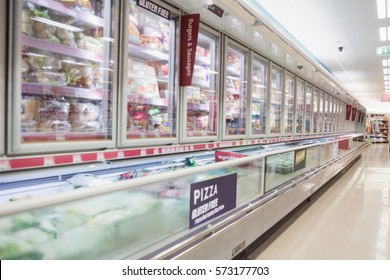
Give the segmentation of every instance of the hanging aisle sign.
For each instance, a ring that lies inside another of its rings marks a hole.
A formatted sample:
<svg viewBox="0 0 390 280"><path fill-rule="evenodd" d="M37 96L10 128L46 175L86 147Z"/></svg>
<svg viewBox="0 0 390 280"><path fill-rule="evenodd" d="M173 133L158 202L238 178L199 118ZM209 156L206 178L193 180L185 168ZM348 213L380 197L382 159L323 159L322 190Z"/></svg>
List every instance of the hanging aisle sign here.
<svg viewBox="0 0 390 280"><path fill-rule="evenodd" d="M352 107L351 105L346 105L346 120L349 120L351 115Z"/></svg>
<svg viewBox="0 0 390 280"><path fill-rule="evenodd" d="M157 15L169 20L170 18L170 11L155 3L151 1L147 0L137 0L137 5Z"/></svg>
<svg viewBox="0 0 390 280"><path fill-rule="evenodd" d="M196 53L198 37L200 16L199 14L191 14L182 16L181 25L181 32L182 30L181 39L181 54L180 58L181 62L180 75L180 86L188 86L192 84L192 79Z"/></svg>
<svg viewBox="0 0 390 280"><path fill-rule="evenodd" d="M357 108L354 108L353 106L352 111L352 121L355 121L356 117L356 114Z"/></svg>

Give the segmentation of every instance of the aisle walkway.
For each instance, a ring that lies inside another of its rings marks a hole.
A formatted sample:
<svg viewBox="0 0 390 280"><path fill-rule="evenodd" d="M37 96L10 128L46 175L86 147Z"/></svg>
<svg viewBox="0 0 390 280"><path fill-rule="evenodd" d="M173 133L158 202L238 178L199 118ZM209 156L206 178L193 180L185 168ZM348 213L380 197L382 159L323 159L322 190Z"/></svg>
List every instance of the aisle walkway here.
<svg viewBox="0 0 390 280"><path fill-rule="evenodd" d="M250 255L248 259L296 259L300 260L309 259L333 259L338 260L347 259L356 260L361 259L365 260L382 259L390 260L390 155L387 144L374 144L367 148L362 157L352 168L331 187L316 200L297 212L291 219Z"/></svg>

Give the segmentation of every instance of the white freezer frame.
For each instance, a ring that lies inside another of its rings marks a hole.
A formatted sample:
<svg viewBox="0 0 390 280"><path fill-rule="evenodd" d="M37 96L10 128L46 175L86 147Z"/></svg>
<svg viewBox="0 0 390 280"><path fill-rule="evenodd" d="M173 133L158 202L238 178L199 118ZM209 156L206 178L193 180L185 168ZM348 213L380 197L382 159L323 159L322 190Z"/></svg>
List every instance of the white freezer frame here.
<svg viewBox="0 0 390 280"><path fill-rule="evenodd" d="M221 106L222 110L222 116L221 120L222 124L220 126L222 131L221 132L222 140L228 140L247 139L249 135L249 122L248 113L251 110L246 109L245 133L236 135L228 135L226 132L226 99L227 77L228 74L227 69L227 52L229 47L239 52L244 56L246 60L246 65L240 70L244 71L244 76L239 77L246 79L246 87L245 96L247 105L248 107L250 93L248 84L250 75L250 70L249 66L250 62L250 50L236 41L225 35L223 38L223 57L221 61L223 63L222 82L221 90L222 98Z"/></svg>
<svg viewBox="0 0 390 280"><path fill-rule="evenodd" d="M1 1L0 6L0 22L1 20L0 29L0 41L3 42L2 46L0 49L0 77L2 77L0 80L0 156L5 153L5 126L6 122L5 105L5 100L6 84L7 80L5 79L6 67L6 47L4 43L6 40L6 1Z"/></svg>
<svg viewBox="0 0 390 280"><path fill-rule="evenodd" d="M22 143L21 130L21 117L20 113L21 103L21 82L19 69L21 68L21 48L22 42L20 17L22 10L23 0L16 0L10 5L9 16L10 14L9 31L9 56L14 63L9 63L8 68L11 74L8 82L10 86L8 88L8 143L7 148L9 154L24 154L45 153L86 150L110 148L114 148L116 141L116 118L117 88L116 83L118 72L115 65L113 69L114 72L112 80L113 84L111 93L112 111L111 136L111 140L100 140L94 141L88 140L56 142ZM105 19L105 25L108 30L112 29L114 24L114 29L117 29L119 16L119 0L105 0L105 5L110 8L104 9L107 15ZM112 54L114 61L119 61L118 52L119 43L117 43ZM118 31L113 34L115 43L119 41L119 36ZM110 18L112 14L114 18Z"/></svg>
<svg viewBox="0 0 390 280"><path fill-rule="evenodd" d="M216 136L187 136L187 101L185 95L186 87L180 87L180 109L180 128L179 135L180 143L187 143L207 141L216 141L220 139L220 132L221 100L221 96L220 85L221 77L222 73L220 72L215 75L214 81L216 93L216 98L217 103L216 108L217 111L215 123L216 123ZM221 71L221 47L222 45L221 34L217 31L204 24L201 21L199 28L199 33L200 35L203 31L207 37L216 37L215 44L216 46L215 57L211 58L212 60L211 64L214 64L215 70Z"/></svg>
<svg viewBox="0 0 390 280"><path fill-rule="evenodd" d="M295 116L296 110L295 111L296 97L296 87L297 83L296 80L296 76L292 73L286 70L284 72L284 87L282 97L283 95L282 102L282 134L285 136L292 136L294 133ZM287 96L286 98L287 92L287 84L288 78L290 78L293 84L292 89L293 102L292 115L292 125L291 132L286 132L286 123L287 113L286 107L288 106L287 101Z"/></svg>
<svg viewBox="0 0 390 280"><path fill-rule="evenodd" d="M268 107L268 126L267 135L270 137L278 137L282 135L283 133L283 118L284 96L284 86L285 88L284 81L284 69L280 66L272 62L270 64L269 76ZM271 114L272 98L272 93L273 89L272 84L272 80L273 76L272 72L273 70L277 71L281 76L280 83L281 83L280 94L280 121L279 125L280 131L279 133L272 133L271 130L271 121L272 116L269 114Z"/></svg>
<svg viewBox="0 0 390 280"><path fill-rule="evenodd" d="M176 117L174 121L176 121L175 128L175 137L157 138L141 138L127 139L127 108L128 104L127 77L129 52L128 43L128 20L122 20L121 27L121 55L122 61L119 61L119 66L121 75L119 81L119 95L118 99L120 104L118 106L118 128L119 136L117 146L122 148L160 145L173 144L177 144L179 140L180 127L179 112L180 97L179 94L180 90L179 83L179 71L174 71L179 69L179 59L180 55L179 40L179 29L181 17L180 16L180 11L158 0L154 0L155 3L163 7L171 12L171 19L175 24L174 28L171 27L171 41L170 47L174 46L174 51L170 51L168 59L169 61L169 73L171 73L169 83L171 83L171 87L174 91L175 103L175 113ZM124 0L121 9L121 19L129 19L129 0Z"/></svg>
<svg viewBox="0 0 390 280"><path fill-rule="evenodd" d="M266 84L267 90L266 88L265 98L264 102L266 103L265 107L266 113L266 117L264 129L264 133L258 134L253 134L252 131L252 124L251 124L253 112L253 106L252 108L253 100L253 93L252 86L248 87L249 92L249 96L248 103L250 104L249 109L250 110L248 115L250 116L249 121L248 129L250 138L262 138L267 136L268 127L269 111L269 92L270 84L269 86L270 66L270 61L264 57L258 54L251 50L250 59L250 70L248 82L249 86L253 84L253 76L254 62L256 61L264 65L265 65L266 73L265 72L266 78Z"/></svg>

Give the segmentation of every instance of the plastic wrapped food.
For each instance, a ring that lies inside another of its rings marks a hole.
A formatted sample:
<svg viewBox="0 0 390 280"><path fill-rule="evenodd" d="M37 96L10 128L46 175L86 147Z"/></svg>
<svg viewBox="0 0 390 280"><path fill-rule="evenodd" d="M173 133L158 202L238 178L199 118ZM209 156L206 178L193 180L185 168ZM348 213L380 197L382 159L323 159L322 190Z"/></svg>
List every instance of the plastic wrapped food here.
<svg viewBox="0 0 390 280"><path fill-rule="evenodd" d="M129 41L135 44L140 44L140 33L137 27L133 22L129 20L128 31L128 37Z"/></svg>
<svg viewBox="0 0 390 280"><path fill-rule="evenodd" d="M57 100L50 100L42 101L40 102L41 106L40 110L39 111L40 116L40 120L44 122L51 121L67 121L69 116L70 105L68 101L64 99L61 99Z"/></svg>
<svg viewBox="0 0 390 280"><path fill-rule="evenodd" d="M101 123L96 121L90 121L88 122L72 122L72 129L73 131L88 132L100 132L101 130Z"/></svg>
<svg viewBox="0 0 390 280"><path fill-rule="evenodd" d="M95 105L92 103L81 103L77 102L73 101L75 102L71 102L70 119L73 122L84 123L96 121L98 118L100 113L100 109L99 106Z"/></svg>
<svg viewBox="0 0 390 280"><path fill-rule="evenodd" d="M42 132L70 132L71 130L71 125L69 122L65 121L44 121L39 124L39 131Z"/></svg>
<svg viewBox="0 0 390 280"><path fill-rule="evenodd" d="M57 28L56 32L57 36L62 44L68 46L75 48L77 48L77 44L76 44L73 32L65 29L59 28Z"/></svg>
<svg viewBox="0 0 390 280"><path fill-rule="evenodd" d="M80 188L98 186L113 183L110 180L102 178L92 174L86 173L82 173L84 174L77 174L73 176L69 179L67 181L73 185L76 189Z"/></svg>
<svg viewBox="0 0 390 280"><path fill-rule="evenodd" d="M88 51L93 52L97 54L101 54L103 51L104 46L102 41L98 39L91 36L88 36L82 33L76 33L75 35L77 47Z"/></svg>

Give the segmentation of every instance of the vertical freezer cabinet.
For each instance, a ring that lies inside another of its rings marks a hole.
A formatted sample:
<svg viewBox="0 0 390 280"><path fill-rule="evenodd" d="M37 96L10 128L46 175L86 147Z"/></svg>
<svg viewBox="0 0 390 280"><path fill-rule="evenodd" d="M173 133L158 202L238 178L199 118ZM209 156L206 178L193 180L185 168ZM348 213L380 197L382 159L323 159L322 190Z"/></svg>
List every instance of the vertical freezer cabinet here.
<svg viewBox="0 0 390 280"><path fill-rule="evenodd" d="M116 88L115 83L117 75L115 70L117 58L118 2L114 0L69 1L39 0L18 0L10 2L10 30L9 47L11 67L8 92L9 96L9 123L8 140L10 153L25 153L52 152L110 147L115 146L115 118Z"/></svg>
<svg viewBox="0 0 390 280"><path fill-rule="evenodd" d="M133 146L178 143L177 123L178 109L177 103L178 93L177 63L178 51L177 44L178 34L179 12L160 2L155 0L159 12L155 13L153 9L149 9L133 0L124 1L122 35L122 77L120 95L120 146Z"/></svg>
<svg viewBox="0 0 390 280"><path fill-rule="evenodd" d="M223 139L241 139L247 137L247 114L249 114L248 105L248 79L249 71L248 67L249 63L249 50L225 36L224 73L223 106Z"/></svg>
<svg viewBox="0 0 390 280"><path fill-rule="evenodd" d="M181 110L182 115L181 120L181 142L214 141L219 139L219 102L220 98L219 89L220 75L219 70L220 64L219 60L220 56L220 37L217 32L205 26L201 26L199 30L195 59L194 69L193 73L192 84L182 88L183 96Z"/></svg>
<svg viewBox="0 0 390 280"><path fill-rule="evenodd" d="M265 136L267 127L268 101L268 94L269 62L257 55L252 53L251 86L251 128L250 135L253 137L258 137Z"/></svg>

